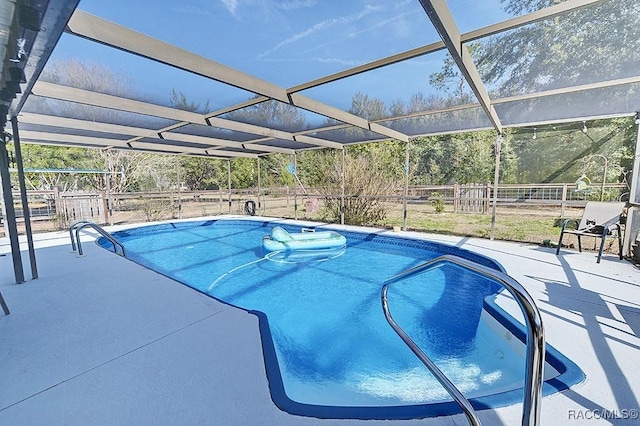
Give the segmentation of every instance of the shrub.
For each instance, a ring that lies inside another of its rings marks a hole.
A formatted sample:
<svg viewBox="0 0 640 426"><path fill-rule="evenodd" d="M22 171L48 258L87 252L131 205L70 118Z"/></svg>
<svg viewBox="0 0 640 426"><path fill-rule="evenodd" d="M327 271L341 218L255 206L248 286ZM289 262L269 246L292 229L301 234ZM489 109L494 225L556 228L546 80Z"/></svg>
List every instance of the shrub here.
<svg viewBox="0 0 640 426"><path fill-rule="evenodd" d="M387 217L387 209L384 197L397 191L402 187L400 181L378 164L374 158L362 156L356 157L347 156L345 160L346 166L345 180L344 219L346 224L357 225L374 225ZM340 169L333 167L326 172L323 193L323 220L330 222L339 222L341 215L341 204L342 180Z"/></svg>
<svg viewBox="0 0 640 426"><path fill-rule="evenodd" d="M436 213L440 213L444 212L445 206L444 200L442 194L441 194L437 192L432 192L430 196L430 203L435 210Z"/></svg>

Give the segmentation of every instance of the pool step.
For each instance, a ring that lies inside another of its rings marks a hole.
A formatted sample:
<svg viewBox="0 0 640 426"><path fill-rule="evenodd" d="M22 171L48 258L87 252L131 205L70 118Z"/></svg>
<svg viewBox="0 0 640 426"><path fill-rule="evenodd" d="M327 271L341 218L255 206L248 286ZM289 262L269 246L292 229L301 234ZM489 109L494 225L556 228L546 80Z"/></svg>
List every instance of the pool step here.
<svg viewBox="0 0 640 426"><path fill-rule="evenodd" d="M466 259L452 255L443 255L414 267L401 272L385 281L381 291L381 300L386 320L420 360L432 373L462 409L471 425L481 425L474 409L469 401L449 379L418 346L394 320L389 310L387 297L388 287L395 282L422 272L432 269L442 263L450 263L471 271L497 282L507 289L517 302L523 312L527 328L525 380L522 426L534 426L539 424L545 350L544 332L540 313L531 296L519 282L504 273Z"/></svg>

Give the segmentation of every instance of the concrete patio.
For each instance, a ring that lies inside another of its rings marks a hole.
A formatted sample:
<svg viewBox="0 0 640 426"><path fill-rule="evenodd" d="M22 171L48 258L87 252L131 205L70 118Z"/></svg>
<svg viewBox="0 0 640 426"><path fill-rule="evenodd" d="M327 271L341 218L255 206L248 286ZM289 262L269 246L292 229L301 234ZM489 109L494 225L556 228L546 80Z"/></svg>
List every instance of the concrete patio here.
<svg viewBox="0 0 640 426"><path fill-rule="evenodd" d="M291 415L278 409L271 400L263 361L257 317L224 304L94 245L92 235L83 236L84 258L72 253L67 232L34 235L40 278L15 285L8 239L0 239L0 289L12 313L0 318L0 425L143 425L336 425L363 424L362 420L325 420ZM601 264L596 264L596 252L563 251L556 257L555 249L525 244L406 232L397 234L443 242L466 248L494 258L533 295L542 313L548 342L579 365L586 374L586 380L567 391L543 398L540 425L637 424L640 394L640 268L609 253L604 255ZM522 404L478 412L484 425L520 424ZM408 424L467 425L463 415L408 421L367 421L367 424ZM29 279L29 258L23 243L23 262Z"/></svg>

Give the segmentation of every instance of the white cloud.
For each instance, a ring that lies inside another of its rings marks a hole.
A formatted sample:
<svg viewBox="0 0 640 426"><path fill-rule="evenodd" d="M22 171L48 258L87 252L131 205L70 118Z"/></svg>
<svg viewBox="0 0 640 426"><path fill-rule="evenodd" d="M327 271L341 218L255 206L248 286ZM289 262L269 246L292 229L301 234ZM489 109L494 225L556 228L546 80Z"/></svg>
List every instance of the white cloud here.
<svg viewBox="0 0 640 426"><path fill-rule="evenodd" d="M313 58L312 60L323 63L336 63L350 67L354 67L360 65L364 63L364 61L349 60L338 58Z"/></svg>
<svg viewBox="0 0 640 426"><path fill-rule="evenodd" d="M363 10L355 14L343 16L335 18L327 19L316 24L303 31L300 32L278 43L272 48L260 54L258 58L263 58L274 52L284 46L295 42L299 40L310 36L318 32L337 25L347 25L360 20L379 9L379 8L371 6L366 6Z"/></svg>
<svg viewBox="0 0 640 426"><path fill-rule="evenodd" d="M232 15L234 15L238 5L238 0L220 0L223 4L229 11Z"/></svg>
<svg viewBox="0 0 640 426"><path fill-rule="evenodd" d="M308 63L313 61L321 63L336 63L350 67L354 67L365 63L365 61L361 61L348 59L344 59L331 57L321 58L323 57L310 57L308 58L295 58L265 59L265 62L280 63Z"/></svg>
<svg viewBox="0 0 640 426"><path fill-rule="evenodd" d="M410 15L410 12L403 12L403 13L393 16L381 21L375 23L369 27L354 31L349 34L350 37L354 37L359 34L367 32L384 27L389 27L393 31L399 35L404 36L410 34L406 23L405 18Z"/></svg>
<svg viewBox="0 0 640 426"><path fill-rule="evenodd" d="M317 2L317 0L295 0L287 2L277 4L277 8L284 10L293 10L308 7L314 6Z"/></svg>

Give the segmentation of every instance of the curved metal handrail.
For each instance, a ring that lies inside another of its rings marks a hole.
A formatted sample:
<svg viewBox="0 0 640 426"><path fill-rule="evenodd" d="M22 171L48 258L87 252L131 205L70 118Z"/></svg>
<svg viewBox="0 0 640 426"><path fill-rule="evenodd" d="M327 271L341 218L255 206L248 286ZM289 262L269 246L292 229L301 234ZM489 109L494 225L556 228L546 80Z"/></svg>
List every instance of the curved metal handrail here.
<svg viewBox="0 0 640 426"><path fill-rule="evenodd" d="M89 221L85 220L79 220L70 225L69 230L69 234L71 242L73 252L77 251L77 247L75 239L73 232L78 226L85 223L89 223Z"/></svg>
<svg viewBox="0 0 640 426"><path fill-rule="evenodd" d="M78 255L83 256L83 252L80 237L79 238L80 231L86 227L91 227L113 244L114 251L115 253L124 257L126 256L124 245L117 240L110 234L100 226L92 222L84 220L80 220L71 225L69 232L71 238L72 250L75 251L77 246ZM75 242L73 235L75 229ZM120 254L118 251L117 247L120 247Z"/></svg>
<svg viewBox="0 0 640 426"><path fill-rule="evenodd" d="M382 287L382 303L385 316L390 325L415 354L431 372L458 404L461 408L466 416L470 424L474 426L478 426L481 424L475 413L474 409L469 401L448 378L404 331L394 320L389 311L387 298L388 282Z"/></svg>
<svg viewBox="0 0 640 426"><path fill-rule="evenodd" d="M444 255L402 272L386 280L383 286L381 294L383 309L388 322L403 340L429 369L461 407L472 425L480 424L470 403L404 331L395 323L389 311L387 297L387 290L389 285L397 280L432 267L436 264L444 262L452 263L497 281L510 292L523 312L527 329L525 378L522 426L535 426L539 424L542 383L545 349L544 330L540 313L531 296L521 284L511 277L501 272L453 255Z"/></svg>

